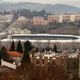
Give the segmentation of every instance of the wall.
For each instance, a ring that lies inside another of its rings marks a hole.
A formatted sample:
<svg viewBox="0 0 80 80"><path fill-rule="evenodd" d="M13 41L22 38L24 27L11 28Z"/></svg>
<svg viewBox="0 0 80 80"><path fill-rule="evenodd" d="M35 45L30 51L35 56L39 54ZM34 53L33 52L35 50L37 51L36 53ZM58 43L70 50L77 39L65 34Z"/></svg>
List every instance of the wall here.
<svg viewBox="0 0 80 80"><path fill-rule="evenodd" d="M3 65L10 68L15 69L16 69L16 65L6 61L2 60L1 61L1 66L3 66Z"/></svg>
<svg viewBox="0 0 80 80"><path fill-rule="evenodd" d="M22 59L19 57L15 57L11 56L14 60L15 58L15 62L18 66L18 64Z"/></svg>

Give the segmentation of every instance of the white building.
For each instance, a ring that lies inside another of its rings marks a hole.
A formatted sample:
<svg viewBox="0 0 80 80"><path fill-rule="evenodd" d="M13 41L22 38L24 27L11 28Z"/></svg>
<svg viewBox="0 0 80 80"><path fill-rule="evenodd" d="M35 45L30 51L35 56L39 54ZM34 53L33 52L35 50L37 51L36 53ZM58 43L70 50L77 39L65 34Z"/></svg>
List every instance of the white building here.
<svg viewBox="0 0 80 80"><path fill-rule="evenodd" d="M1 66L5 66L11 68L12 69L16 69L17 67L15 63L16 62L11 63L3 60L1 60Z"/></svg>
<svg viewBox="0 0 80 80"><path fill-rule="evenodd" d="M10 23L11 23L13 16L14 15L10 14L8 15L0 15L0 23L5 23L3 22Z"/></svg>
<svg viewBox="0 0 80 80"><path fill-rule="evenodd" d="M63 15L59 15L59 22L62 23L63 21Z"/></svg>
<svg viewBox="0 0 80 80"><path fill-rule="evenodd" d="M20 30L22 29L20 28L13 28L13 27L9 29L8 33L11 34L31 34L31 31L27 29Z"/></svg>
<svg viewBox="0 0 80 80"><path fill-rule="evenodd" d="M51 56L54 60L55 59L55 55L56 53L55 52L50 50L51 51L46 51L42 53L39 52L34 54L38 60L40 56L42 56L44 60L44 57L47 57L49 60Z"/></svg>

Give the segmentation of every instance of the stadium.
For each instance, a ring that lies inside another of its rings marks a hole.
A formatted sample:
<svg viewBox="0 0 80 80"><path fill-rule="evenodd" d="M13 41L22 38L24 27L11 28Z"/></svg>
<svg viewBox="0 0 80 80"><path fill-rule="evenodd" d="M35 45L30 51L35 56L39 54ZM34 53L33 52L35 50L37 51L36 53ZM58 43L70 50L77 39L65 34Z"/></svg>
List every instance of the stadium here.
<svg viewBox="0 0 80 80"><path fill-rule="evenodd" d="M2 39L2 41L9 41L7 40L11 41L12 40L17 41L15 40L19 41L18 40L24 41L28 40L32 42L40 41L41 42L46 42L50 41L51 43L56 42L70 42L75 41L80 42L80 36L70 35L58 35L54 34L56 35L52 34L12 34L14 35L9 35L8 34L7 39Z"/></svg>

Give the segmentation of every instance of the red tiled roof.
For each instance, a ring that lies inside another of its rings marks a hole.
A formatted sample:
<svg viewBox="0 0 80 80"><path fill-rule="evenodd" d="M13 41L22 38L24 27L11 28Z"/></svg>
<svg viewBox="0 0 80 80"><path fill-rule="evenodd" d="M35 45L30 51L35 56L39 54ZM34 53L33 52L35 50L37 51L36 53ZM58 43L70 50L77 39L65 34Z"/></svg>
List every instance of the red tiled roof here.
<svg viewBox="0 0 80 80"><path fill-rule="evenodd" d="M22 58L23 58L23 54L20 53L16 51L8 51L7 54L9 54L11 56L16 56Z"/></svg>
<svg viewBox="0 0 80 80"><path fill-rule="evenodd" d="M9 56L10 57L6 60L10 60L14 61L16 59L13 59L13 58Z"/></svg>
<svg viewBox="0 0 80 80"><path fill-rule="evenodd" d="M11 56L17 56L21 58L23 58L23 54L20 53L16 51L8 51L7 54L9 54ZM33 59L33 57L30 57L30 59ZM31 54L31 53L30 52L30 54Z"/></svg>

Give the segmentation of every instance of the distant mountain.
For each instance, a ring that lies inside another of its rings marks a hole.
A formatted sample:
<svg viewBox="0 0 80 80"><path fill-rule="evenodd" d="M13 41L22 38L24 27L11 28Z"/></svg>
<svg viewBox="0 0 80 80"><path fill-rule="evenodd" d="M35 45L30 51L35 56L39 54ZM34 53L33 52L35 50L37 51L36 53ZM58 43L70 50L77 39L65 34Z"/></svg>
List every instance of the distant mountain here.
<svg viewBox="0 0 80 80"><path fill-rule="evenodd" d="M44 9L48 12L57 12L61 13L66 12L80 12L80 8L68 5L59 4L53 5L49 4L45 4L33 3L25 2L21 2L19 3L7 3L3 4L5 3L1 4L0 5L0 11L8 10L12 10L12 9L16 10L19 9L17 10L22 9L30 9L32 12L34 10L39 11L43 9Z"/></svg>
<svg viewBox="0 0 80 80"><path fill-rule="evenodd" d="M65 1L54 3L52 4L63 4L75 6L80 8L80 1L74 0L76 1L72 1L68 0L70 1Z"/></svg>

